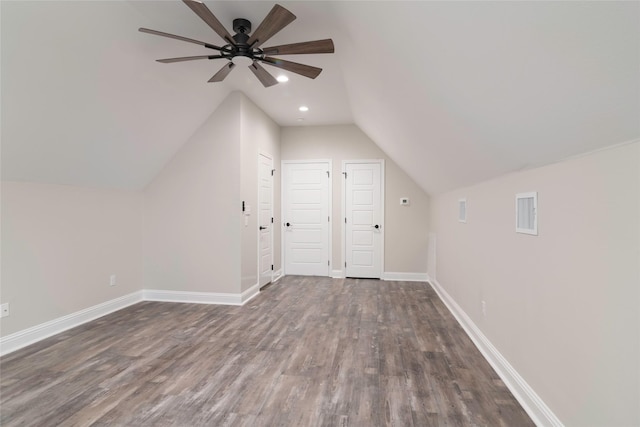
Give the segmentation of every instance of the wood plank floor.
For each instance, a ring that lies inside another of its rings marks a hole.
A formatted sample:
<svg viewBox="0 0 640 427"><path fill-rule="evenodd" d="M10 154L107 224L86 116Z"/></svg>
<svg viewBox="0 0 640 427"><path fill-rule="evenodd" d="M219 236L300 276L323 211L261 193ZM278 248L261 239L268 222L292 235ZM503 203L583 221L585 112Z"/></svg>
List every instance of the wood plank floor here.
<svg viewBox="0 0 640 427"><path fill-rule="evenodd" d="M68 331L0 358L0 423L4 426L420 426L529 426L534 425L431 288L426 283L384 282L371 280L287 277L272 285L243 307L143 302Z"/></svg>

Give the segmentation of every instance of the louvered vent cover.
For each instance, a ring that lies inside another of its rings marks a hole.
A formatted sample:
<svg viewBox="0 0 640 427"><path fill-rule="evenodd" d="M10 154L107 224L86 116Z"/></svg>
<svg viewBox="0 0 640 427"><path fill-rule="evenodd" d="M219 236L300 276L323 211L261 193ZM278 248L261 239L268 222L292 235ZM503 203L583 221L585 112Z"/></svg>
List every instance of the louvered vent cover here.
<svg viewBox="0 0 640 427"><path fill-rule="evenodd" d="M466 199L460 199L459 202L459 222L466 223Z"/></svg>
<svg viewBox="0 0 640 427"><path fill-rule="evenodd" d="M516 232L535 235L538 235L537 226L537 192L531 192L529 193L521 193L516 195Z"/></svg>

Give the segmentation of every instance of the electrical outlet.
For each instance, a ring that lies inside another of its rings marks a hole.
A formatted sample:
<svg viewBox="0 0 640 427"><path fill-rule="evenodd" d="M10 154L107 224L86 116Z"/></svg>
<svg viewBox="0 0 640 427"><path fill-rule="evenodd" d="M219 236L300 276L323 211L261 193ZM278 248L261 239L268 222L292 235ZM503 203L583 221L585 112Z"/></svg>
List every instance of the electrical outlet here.
<svg viewBox="0 0 640 427"><path fill-rule="evenodd" d="M5 303L5 304L0 305L0 317L5 317L9 316L10 313L9 308L9 303Z"/></svg>
<svg viewBox="0 0 640 427"><path fill-rule="evenodd" d="M110 280L109 285L111 286L115 286L116 284L116 275L114 274L110 276Z"/></svg>
<svg viewBox="0 0 640 427"><path fill-rule="evenodd" d="M483 316L486 316L486 301L482 300L481 304L482 306L482 312Z"/></svg>

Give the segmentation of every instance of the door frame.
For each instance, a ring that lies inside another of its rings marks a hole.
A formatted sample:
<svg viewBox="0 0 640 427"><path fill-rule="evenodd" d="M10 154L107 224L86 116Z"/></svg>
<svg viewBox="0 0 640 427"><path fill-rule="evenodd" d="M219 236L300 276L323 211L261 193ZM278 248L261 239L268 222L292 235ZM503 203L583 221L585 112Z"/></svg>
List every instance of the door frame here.
<svg viewBox="0 0 640 427"><path fill-rule="evenodd" d="M332 202L333 172L332 159L305 159L303 160L281 160L281 217L281 221L284 217L286 196L285 195L285 184L284 182L285 176L284 172L285 164L298 164L321 163L327 163L330 174L328 181L328 211L329 215L328 228L328 258L329 263L327 273L327 277L331 277L331 274L333 265L332 250L333 219ZM285 251L285 228L283 224L281 226L281 252L282 274L283 276L287 274L286 268Z"/></svg>
<svg viewBox="0 0 640 427"><path fill-rule="evenodd" d="M381 229L381 275L380 279L384 278L385 266L385 235L386 231L385 216L385 159L356 159L354 160L342 160L342 182L341 189L342 193L341 204L341 233L342 247L341 270L342 272L341 277L346 277L346 233L346 228L344 219L346 218L346 181L345 176L347 164L380 164L380 185Z"/></svg>
<svg viewBox="0 0 640 427"><path fill-rule="evenodd" d="M261 156L268 158L271 162L272 171L271 174L271 192L270 196L271 200L271 210L270 215L274 222L270 223L270 230L271 264L273 267L270 274L271 278L270 283L273 283L274 276L274 228L275 224L274 211L274 192L275 182L274 176L275 172L274 165L274 160L272 155L265 152L260 151L258 152L257 161L258 170L257 177L258 184L257 193L257 200L256 213L258 226L260 226L259 210L260 206L260 185L261 181L260 174L260 160ZM260 231L258 228L257 249L257 277L258 286L261 287L260 283L261 275L261 258L260 254L261 250L260 245Z"/></svg>

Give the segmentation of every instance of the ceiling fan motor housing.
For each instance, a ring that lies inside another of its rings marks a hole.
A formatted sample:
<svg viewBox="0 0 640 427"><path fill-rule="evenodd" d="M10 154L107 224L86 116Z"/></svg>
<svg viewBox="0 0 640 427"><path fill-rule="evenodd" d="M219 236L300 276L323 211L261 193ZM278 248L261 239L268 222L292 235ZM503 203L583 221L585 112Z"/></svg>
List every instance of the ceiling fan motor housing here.
<svg viewBox="0 0 640 427"><path fill-rule="evenodd" d="M233 32L243 34L247 34L251 33L251 23L248 19L238 18L233 20Z"/></svg>
<svg viewBox="0 0 640 427"><path fill-rule="evenodd" d="M238 18L233 20L233 29L236 34L233 37L236 44L236 48L232 48L232 57L239 56L245 56L253 59L252 50L248 47L249 34L251 31L251 23L248 19Z"/></svg>

